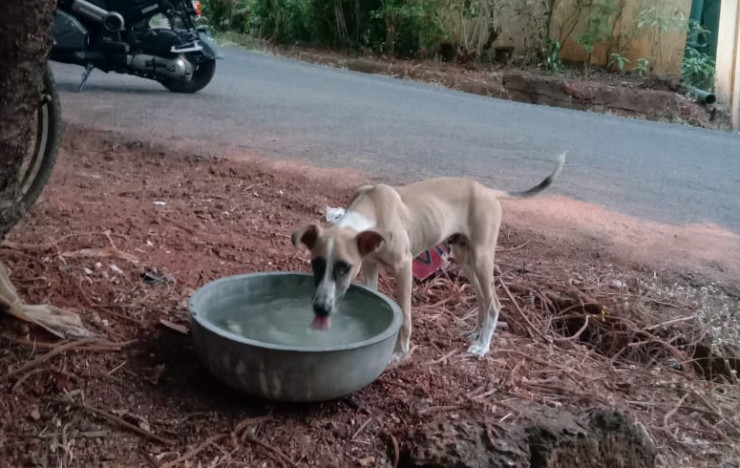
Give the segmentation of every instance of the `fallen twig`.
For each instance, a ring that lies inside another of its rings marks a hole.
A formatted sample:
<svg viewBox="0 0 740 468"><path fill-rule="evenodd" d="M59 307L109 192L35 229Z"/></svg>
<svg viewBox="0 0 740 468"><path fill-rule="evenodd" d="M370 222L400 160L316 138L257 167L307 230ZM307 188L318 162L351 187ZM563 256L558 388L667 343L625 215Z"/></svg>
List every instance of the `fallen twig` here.
<svg viewBox="0 0 740 468"><path fill-rule="evenodd" d="M190 459L212 444L226 437L226 434L219 434L210 437L195 447L194 447L181 456L171 461L159 466L159 468L169 468L180 465L183 462Z"/></svg>
<svg viewBox="0 0 740 468"><path fill-rule="evenodd" d="M508 253L516 251L521 249L525 247L530 243L530 239L528 239L519 245L514 247L505 249L501 248L502 249L497 249L497 253Z"/></svg>
<svg viewBox="0 0 740 468"><path fill-rule="evenodd" d="M381 378L377 379L377 382L389 385L394 386L407 390L409 389L409 385L405 383L401 382L398 382L381 377Z"/></svg>
<svg viewBox="0 0 740 468"><path fill-rule="evenodd" d="M77 348L82 348L85 350L90 350L113 351L117 350L132 342L120 343L107 342L97 339L82 339L82 340L66 342L57 346L49 352L30 361L18 368L8 372L0 376L0 381L4 380L12 376L29 370L47 361L57 355L69 350Z"/></svg>
<svg viewBox="0 0 740 468"><path fill-rule="evenodd" d="M65 342L51 342L31 341L29 340L16 338L9 335L4 334L0 334L0 338L11 342L20 345L28 347L35 349L55 349L59 346Z"/></svg>
<svg viewBox="0 0 740 468"><path fill-rule="evenodd" d="M388 434L391 440L393 447L393 461L392 466L393 468L397 468L399 464L400 458L400 449L399 444L397 440L394 436L394 435L389 432Z"/></svg>
<svg viewBox="0 0 740 468"><path fill-rule="evenodd" d="M108 231L103 232L85 232L73 233L66 235L47 243L39 244L25 244L4 240L0 245L2 247L18 250L49 250L58 247L58 244L68 239L76 237L91 236L99 235L107 237L110 241L112 235L124 239L126 239L125 235L112 233Z"/></svg>
<svg viewBox="0 0 740 468"><path fill-rule="evenodd" d="M373 417L369 417L355 432L351 437L351 440L354 440L374 419Z"/></svg>
<svg viewBox="0 0 740 468"><path fill-rule="evenodd" d="M512 302L516 309L519 314L529 327L530 331L530 337L534 337L536 335L540 336L541 338L545 338L543 333L536 327L532 323L529 319L526 314L521 308L508 288L502 277L499 277L499 282L509 298Z"/></svg>
<svg viewBox="0 0 740 468"><path fill-rule="evenodd" d="M11 388L11 392L17 392L25 381L32 376L40 374L46 372L52 372L63 375L79 380L77 376L69 373L51 369L47 368L40 369L35 369L28 372L18 378Z"/></svg>
<svg viewBox="0 0 740 468"><path fill-rule="evenodd" d="M75 251L62 252L61 257L66 258L94 258L98 257L113 258L117 258L121 260L127 261L133 264L137 264L141 261L135 256L122 251L114 246L109 246L102 248L86 248Z"/></svg>
<svg viewBox="0 0 740 468"><path fill-rule="evenodd" d="M259 440L252 436L247 435L244 439L254 444L262 447L266 449L272 453L277 459L288 465L293 467L297 466L292 460L279 449Z"/></svg>
<svg viewBox="0 0 740 468"><path fill-rule="evenodd" d="M176 441L160 436L130 423L115 415L106 411L93 407L85 403L78 403L68 399L58 398L48 398L48 400L61 404L74 406L84 410L94 415L107 420L121 427L144 437L148 439L159 443L163 445L175 445Z"/></svg>
<svg viewBox="0 0 740 468"><path fill-rule="evenodd" d="M165 319L161 319L158 323L162 326L183 335L188 335L188 330L186 326L180 324L176 324Z"/></svg>
<svg viewBox="0 0 740 468"><path fill-rule="evenodd" d="M447 361L448 359L458 353L459 353L459 349L454 349L441 357L437 359L424 363L425 366L433 365Z"/></svg>
<svg viewBox="0 0 740 468"><path fill-rule="evenodd" d="M112 414L100 409L92 407L86 404L82 404L81 407L87 411L96 415L104 418L122 427L149 439L160 443L164 445L175 445L176 441L162 437L151 432L143 429L124 420Z"/></svg>
<svg viewBox="0 0 740 468"><path fill-rule="evenodd" d="M453 405L449 405L435 406L423 409L417 412L418 416L426 415L437 412L450 411L465 409L471 406L468 404L457 404Z"/></svg>
<svg viewBox="0 0 740 468"><path fill-rule="evenodd" d="M536 255L530 256L526 259L530 260L542 257L547 255L558 247L562 239L561 237L558 237L553 245L548 249Z"/></svg>
<svg viewBox="0 0 740 468"><path fill-rule="evenodd" d="M668 429L669 425L669 421L672 416L677 412L689 395L691 393L686 392L682 398L678 401L674 407L665 414L663 420L664 428Z"/></svg>
<svg viewBox="0 0 740 468"><path fill-rule="evenodd" d="M643 330L649 331L666 326L681 322L692 320L696 318L695 314L690 316L682 317L670 320L657 324L647 327Z"/></svg>
<svg viewBox="0 0 740 468"><path fill-rule="evenodd" d="M552 341L573 341L577 340L586 329L588 328L590 315L585 315L585 319L584 324L574 335L567 337L554 337Z"/></svg>
<svg viewBox="0 0 740 468"><path fill-rule="evenodd" d="M242 434L247 427L271 420L273 416L269 415L257 417L250 417L243 420L236 425L233 430L229 434L233 448L238 448L238 439Z"/></svg>
<svg viewBox="0 0 740 468"><path fill-rule="evenodd" d="M110 308L92 305L89 305L96 311L104 313L109 315L132 323L142 328L146 328L148 325L141 321L110 309Z"/></svg>

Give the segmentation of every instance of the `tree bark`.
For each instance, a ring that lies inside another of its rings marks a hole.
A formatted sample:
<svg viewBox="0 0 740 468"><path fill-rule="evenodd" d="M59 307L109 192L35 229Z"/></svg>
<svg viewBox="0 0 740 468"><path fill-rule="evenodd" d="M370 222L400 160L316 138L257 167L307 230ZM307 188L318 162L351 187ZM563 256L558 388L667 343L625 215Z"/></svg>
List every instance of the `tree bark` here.
<svg viewBox="0 0 740 468"><path fill-rule="evenodd" d="M22 215L17 199L20 193L19 173L23 159L29 147L35 118L35 113L41 97L42 79L43 72L50 47L53 30L53 16L56 5L56 0L2 0L0 6L0 241Z"/></svg>

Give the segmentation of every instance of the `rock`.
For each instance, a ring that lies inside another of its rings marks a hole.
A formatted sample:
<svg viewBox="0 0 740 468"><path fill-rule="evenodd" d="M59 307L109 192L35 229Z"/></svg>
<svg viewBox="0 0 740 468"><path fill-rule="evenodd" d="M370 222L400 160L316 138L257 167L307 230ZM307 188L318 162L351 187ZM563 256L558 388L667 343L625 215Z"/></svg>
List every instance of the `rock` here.
<svg viewBox="0 0 740 468"><path fill-rule="evenodd" d="M531 457L531 467L536 468L566 468L587 466L593 468L621 467L648 468L655 467L657 451L650 439L620 412L602 409L596 409L585 413L578 418L564 423L567 420L546 421L529 428L529 442Z"/></svg>
<svg viewBox="0 0 740 468"><path fill-rule="evenodd" d="M368 456L357 460L358 464L362 467L365 468L373 466L376 464L376 458L372 456Z"/></svg>
<svg viewBox="0 0 740 468"><path fill-rule="evenodd" d="M495 424L479 421L465 421L455 422L443 421L428 423L413 430L404 449L403 466L425 468L447 467L464 468L491 467L571 468L587 466L591 468L614 467L651 468L655 466L657 451L649 437L619 412L605 409L595 409L576 414L563 410L548 408L537 408L516 424Z"/></svg>
<svg viewBox="0 0 740 468"><path fill-rule="evenodd" d="M411 442L403 466L413 467L436 468L450 467L459 468L498 467L519 467L529 466L529 457L525 434L520 427L513 427L514 432L503 431L497 426L465 421L457 422L445 422L427 424L418 428L410 437Z"/></svg>

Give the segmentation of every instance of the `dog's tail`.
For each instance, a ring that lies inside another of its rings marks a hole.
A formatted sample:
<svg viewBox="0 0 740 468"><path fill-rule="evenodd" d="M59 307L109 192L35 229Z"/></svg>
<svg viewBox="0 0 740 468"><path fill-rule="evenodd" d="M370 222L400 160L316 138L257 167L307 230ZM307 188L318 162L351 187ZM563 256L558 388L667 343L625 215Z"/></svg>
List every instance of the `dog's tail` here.
<svg viewBox="0 0 740 468"><path fill-rule="evenodd" d="M555 167L552 173L539 184L536 186L524 191L516 192L512 192L504 191L500 192L499 198L524 198L533 196L549 187L560 174L564 166L567 152L564 152L557 157Z"/></svg>

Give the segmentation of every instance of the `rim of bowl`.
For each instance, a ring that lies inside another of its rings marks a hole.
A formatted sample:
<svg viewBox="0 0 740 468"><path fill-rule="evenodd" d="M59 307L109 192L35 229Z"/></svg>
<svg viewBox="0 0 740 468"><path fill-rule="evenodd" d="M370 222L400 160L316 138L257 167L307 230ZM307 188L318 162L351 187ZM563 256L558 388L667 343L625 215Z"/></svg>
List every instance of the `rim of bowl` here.
<svg viewBox="0 0 740 468"><path fill-rule="evenodd" d="M314 346L302 347L271 343L248 338L218 327L201 314L195 304L196 299L206 290L223 283L242 280L260 276L287 276L312 277L306 273L283 271L257 272L223 277L205 284L195 291L189 299L188 304L191 319L212 333L236 342L262 348L274 350L301 352L326 352L341 351L362 348L385 340L397 332L402 324L402 311L398 304L380 291L375 291L360 284L352 283L349 290L356 289L360 293L376 297L390 307L393 317L390 323L381 333L362 341L331 346Z"/></svg>

